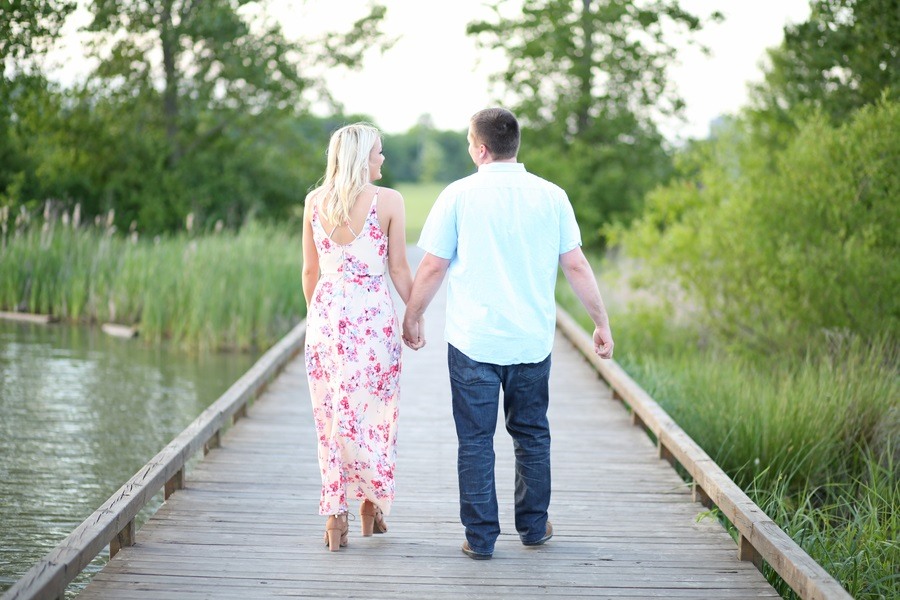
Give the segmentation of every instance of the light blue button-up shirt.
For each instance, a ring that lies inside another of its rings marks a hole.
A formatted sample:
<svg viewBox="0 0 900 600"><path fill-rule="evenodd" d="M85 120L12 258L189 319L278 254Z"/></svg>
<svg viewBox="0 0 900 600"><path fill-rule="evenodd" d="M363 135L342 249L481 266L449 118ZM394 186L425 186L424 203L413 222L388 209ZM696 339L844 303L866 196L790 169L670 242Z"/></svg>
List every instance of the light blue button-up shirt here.
<svg viewBox="0 0 900 600"><path fill-rule="evenodd" d="M425 223L418 246L429 253L451 261L448 270L448 294L445 336L449 343L476 361L504 365L539 362L548 356L552 348L556 314L554 292L560 255L581 245L581 237L572 207L565 192L559 187L526 171L522 163L493 162L480 166L477 173L452 183L440 194Z"/></svg>

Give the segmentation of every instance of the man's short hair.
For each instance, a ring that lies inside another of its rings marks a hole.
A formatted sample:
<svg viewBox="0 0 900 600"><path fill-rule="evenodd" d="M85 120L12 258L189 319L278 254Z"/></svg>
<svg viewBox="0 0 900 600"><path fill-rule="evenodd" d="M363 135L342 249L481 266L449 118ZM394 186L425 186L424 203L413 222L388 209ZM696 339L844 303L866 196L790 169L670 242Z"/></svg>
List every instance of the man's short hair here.
<svg viewBox="0 0 900 600"><path fill-rule="evenodd" d="M518 121L512 112L503 108L496 107L482 110L474 114L470 121L473 135L479 144L483 144L495 159L507 159L516 157L520 143L520 133Z"/></svg>

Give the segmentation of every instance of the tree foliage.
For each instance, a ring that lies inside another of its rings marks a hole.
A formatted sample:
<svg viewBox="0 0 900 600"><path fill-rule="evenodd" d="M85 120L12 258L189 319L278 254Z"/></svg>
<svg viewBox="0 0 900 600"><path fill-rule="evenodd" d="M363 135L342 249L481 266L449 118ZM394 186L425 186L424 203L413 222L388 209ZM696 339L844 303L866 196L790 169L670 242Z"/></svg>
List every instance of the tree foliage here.
<svg viewBox="0 0 900 600"><path fill-rule="evenodd" d="M494 19L470 24L467 31L484 47L503 51L509 58L508 68L496 78L509 92L511 107L526 127L520 157L535 172L554 180L567 190L580 219L586 243L600 242L602 225L616 219L628 219L639 210L644 194L670 172L670 163L654 119L662 115L678 115L684 104L669 82L665 71L676 55L670 38L672 34L694 32L701 27L701 19L681 9L677 0L655 0L647 2L600 0L542 0L524 3L521 13L504 17L504 1L493 2Z"/></svg>
<svg viewBox="0 0 900 600"><path fill-rule="evenodd" d="M443 131L435 129L429 115L423 115L417 124L408 131L402 134L387 136L385 140L385 152L388 159L385 169L398 181L411 182L450 182L472 173L474 168L467 151L466 131Z"/></svg>
<svg viewBox="0 0 900 600"><path fill-rule="evenodd" d="M895 340L900 332L900 195L900 104L887 99L859 110L845 125L833 126L825 114L817 114L800 123L796 137L785 148L774 153L745 134L746 127L738 123L720 138L696 145L680 164L681 177L650 194L646 212L630 231L619 236L629 254L643 259L650 268L650 280L661 284L675 282L686 291L688 303L696 304L709 325L729 337L759 348L804 346L824 334L856 334L871 339L885 334Z"/></svg>
<svg viewBox="0 0 900 600"><path fill-rule="evenodd" d="M71 206L79 202L86 217L114 210L120 228L135 222L141 230L154 232L181 226L189 213L199 222L239 225L250 216L281 218L287 217L324 169L324 148L334 120L310 117L311 102L323 100L338 110L321 81L322 68L359 66L365 49L387 45L378 28L386 10L378 5L342 33L332 32L315 40L287 41L279 26L268 18L263 3L244 0L101 0L87 6L92 13L90 51L98 65L85 82L64 90L44 89L44 107L32 101L12 102L8 130L18 144L9 151L19 159L17 171L0 165L0 190L5 204L28 205L51 197Z"/></svg>
<svg viewBox="0 0 900 600"><path fill-rule="evenodd" d="M12 69L45 50L58 36L65 21L77 6L77 0L0 0L0 63L7 69Z"/></svg>
<svg viewBox="0 0 900 600"><path fill-rule="evenodd" d="M785 27L782 45L769 50L764 81L753 88L753 104L750 114L758 136L762 141L779 145L796 132L796 121L813 110L818 110L836 124L847 120L855 110L878 101L885 91L894 99L900 91L900 2L896 0L815 0L810 4L811 14L807 21Z"/></svg>
<svg viewBox="0 0 900 600"><path fill-rule="evenodd" d="M76 8L76 0L0 0L0 206L12 203L6 198L11 194L17 195L27 186L26 173L34 172L35 164L24 148L26 140L17 124L23 110L37 109L45 113L51 100L51 85L41 72L39 60L43 53L54 44L66 19Z"/></svg>

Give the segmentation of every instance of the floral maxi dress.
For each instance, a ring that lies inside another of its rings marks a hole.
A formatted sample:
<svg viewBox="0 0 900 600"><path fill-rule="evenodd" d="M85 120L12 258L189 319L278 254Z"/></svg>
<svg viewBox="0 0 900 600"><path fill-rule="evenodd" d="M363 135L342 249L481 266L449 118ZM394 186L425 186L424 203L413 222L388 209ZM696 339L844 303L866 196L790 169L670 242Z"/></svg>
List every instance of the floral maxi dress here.
<svg viewBox="0 0 900 600"><path fill-rule="evenodd" d="M371 500L387 515L393 502L401 352L400 329L385 274L387 257L387 237L378 224L376 193L361 232L349 244L339 244L331 240L318 217L318 207L314 207L311 219L313 235L319 259L320 275L308 309L305 359L318 443L318 459L322 480L319 514L329 515L347 511L349 499Z"/></svg>

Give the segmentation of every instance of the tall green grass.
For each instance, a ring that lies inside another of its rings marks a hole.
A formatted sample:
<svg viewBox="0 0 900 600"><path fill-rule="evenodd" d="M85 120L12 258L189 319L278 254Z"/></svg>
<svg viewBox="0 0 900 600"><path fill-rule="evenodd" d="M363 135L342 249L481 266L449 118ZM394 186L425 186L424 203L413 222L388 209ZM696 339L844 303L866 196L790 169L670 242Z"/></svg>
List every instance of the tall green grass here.
<svg viewBox="0 0 900 600"><path fill-rule="evenodd" d="M49 314L66 321L92 323L114 322L138 327L141 337L150 344L166 339L193 350L265 348L278 339L305 315L301 278L302 252L300 234L288 228L250 223L237 232L224 231L194 236L188 231L152 238L124 235L101 223L85 226L52 217L49 204L43 221L31 221L25 213L12 220L6 210L0 214L0 310ZM408 242L415 244L431 206L446 184L401 184L406 204Z"/></svg>
<svg viewBox="0 0 900 600"><path fill-rule="evenodd" d="M75 227L47 221L41 226L24 227L4 237L0 249L0 309L55 315L63 320L85 322L112 322L138 326L141 336L151 343L166 339L195 350L265 348L277 340L304 316L305 306L302 296L300 236L286 228L250 223L238 233L224 231L196 237L186 232L151 239L120 235L97 227Z"/></svg>
<svg viewBox="0 0 900 600"><path fill-rule="evenodd" d="M621 308L610 315L619 363L774 521L857 598L900 598L900 480L896 469L900 462L900 383L896 339L866 340L849 336L827 338L826 344L811 346L805 354L787 353L774 348L767 354L754 354L721 344L689 324L678 324L661 310L614 301ZM558 288L559 301L588 328L589 321L564 282ZM796 597L768 567L766 574L786 599Z"/></svg>

